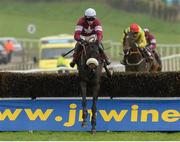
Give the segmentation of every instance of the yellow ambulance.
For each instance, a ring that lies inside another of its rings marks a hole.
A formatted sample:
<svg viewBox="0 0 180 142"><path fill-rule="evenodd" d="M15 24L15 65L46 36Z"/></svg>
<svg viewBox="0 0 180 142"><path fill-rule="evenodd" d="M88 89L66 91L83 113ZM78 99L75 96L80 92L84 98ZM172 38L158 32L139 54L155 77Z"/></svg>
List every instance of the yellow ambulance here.
<svg viewBox="0 0 180 142"><path fill-rule="evenodd" d="M72 52L63 58L62 55L63 55L75 47L76 42L74 39L73 35L65 34L59 34L61 35L54 36L50 36L41 38L40 41L39 45L40 51L39 64L39 68L42 69L47 69L56 68L58 65L58 60L60 59L65 61L61 61L63 67L70 67L69 64L72 59Z"/></svg>

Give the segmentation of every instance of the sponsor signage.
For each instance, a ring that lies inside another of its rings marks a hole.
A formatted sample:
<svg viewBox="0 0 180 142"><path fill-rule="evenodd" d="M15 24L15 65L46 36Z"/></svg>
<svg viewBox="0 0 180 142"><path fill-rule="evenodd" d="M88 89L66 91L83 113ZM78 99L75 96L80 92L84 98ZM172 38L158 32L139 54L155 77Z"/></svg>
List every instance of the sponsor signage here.
<svg viewBox="0 0 180 142"><path fill-rule="evenodd" d="M81 127L82 117L81 119L82 114L81 99L61 99L49 100L45 99L43 100L0 100L0 131L15 131L36 130L59 131L91 131L91 125L90 121L91 117L91 110L92 100L87 100L88 114L88 125L85 129ZM160 131L180 131L180 100L139 100L117 99L113 100L109 99L99 99L97 103L98 112L97 113L97 125L96 127L97 131Z"/></svg>

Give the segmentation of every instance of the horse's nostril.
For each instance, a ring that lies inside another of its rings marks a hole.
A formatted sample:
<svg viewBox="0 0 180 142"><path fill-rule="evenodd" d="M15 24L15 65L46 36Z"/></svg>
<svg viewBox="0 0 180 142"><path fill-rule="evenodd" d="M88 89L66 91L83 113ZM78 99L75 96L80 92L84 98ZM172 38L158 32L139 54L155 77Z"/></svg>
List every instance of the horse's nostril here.
<svg viewBox="0 0 180 142"><path fill-rule="evenodd" d="M96 65L92 63L87 66L91 69L97 68L96 67Z"/></svg>

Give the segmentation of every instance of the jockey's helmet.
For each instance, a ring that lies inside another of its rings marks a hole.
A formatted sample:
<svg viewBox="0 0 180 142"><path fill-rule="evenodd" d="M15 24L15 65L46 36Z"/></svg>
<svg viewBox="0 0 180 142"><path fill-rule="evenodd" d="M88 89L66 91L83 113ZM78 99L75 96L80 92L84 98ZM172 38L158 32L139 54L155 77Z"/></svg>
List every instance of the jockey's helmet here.
<svg viewBox="0 0 180 142"><path fill-rule="evenodd" d="M133 23L130 25L130 32L134 33L138 33L140 30L139 26L137 25L139 24Z"/></svg>
<svg viewBox="0 0 180 142"><path fill-rule="evenodd" d="M96 17L96 11L94 9L90 8L89 8L85 10L85 16L87 21L93 21Z"/></svg>
<svg viewBox="0 0 180 142"><path fill-rule="evenodd" d="M146 35L150 34L150 30L147 28L142 29L144 30L145 34L148 34Z"/></svg>

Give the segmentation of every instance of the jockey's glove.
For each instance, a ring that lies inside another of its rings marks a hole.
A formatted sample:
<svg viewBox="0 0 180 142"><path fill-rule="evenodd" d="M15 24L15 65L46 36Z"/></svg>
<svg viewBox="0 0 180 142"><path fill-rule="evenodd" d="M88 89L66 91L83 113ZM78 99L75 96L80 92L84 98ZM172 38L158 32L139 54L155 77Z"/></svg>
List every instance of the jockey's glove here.
<svg viewBox="0 0 180 142"><path fill-rule="evenodd" d="M100 43L99 40L96 40L95 43L97 45L101 44Z"/></svg>
<svg viewBox="0 0 180 142"><path fill-rule="evenodd" d="M145 47L146 49L152 51L153 50L151 45L149 45Z"/></svg>
<svg viewBox="0 0 180 142"><path fill-rule="evenodd" d="M81 45L87 45L88 42L82 39L80 39L79 42Z"/></svg>

